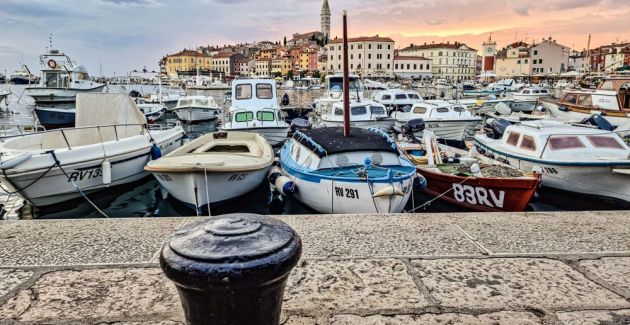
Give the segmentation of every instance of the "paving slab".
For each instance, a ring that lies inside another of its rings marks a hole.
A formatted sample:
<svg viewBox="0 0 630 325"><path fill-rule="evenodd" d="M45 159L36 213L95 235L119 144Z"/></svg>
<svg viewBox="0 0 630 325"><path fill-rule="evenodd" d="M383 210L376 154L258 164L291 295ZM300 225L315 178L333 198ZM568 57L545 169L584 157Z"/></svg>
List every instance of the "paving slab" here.
<svg viewBox="0 0 630 325"><path fill-rule="evenodd" d="M562 324L569 325L625 325L630 324L630 308L625 310L582 311L572 312L557 312L556 315Z"/></svg>
<svg viewBox="0 0 630 325"><path fill-rule="evenodd" d="M103 219L73 220L19 221L19 226L8 225L10 231L0 232L0 266L51 265L61 265L150 262L152 258L165 240L185 220L181 218L144 218L140 219Z"/></svg>
<svg viewBox="0 0 630 325"><path fill-rule="evenodd" d="M607 309L625 308L630 307L630 303L621 297L589 280L582 274L560 261L544 259L501 258L491 259L463 259L421 260L412 261L412 265L417 268L421 280L427 286L430 293L442 306L462 308L543 308L552 310Z"/></svg>
<svg viewBox="0 0 630 325"><path fill-rule="evenodd" d="M455 313L412 315L400 315L388 316L378 315L368 316L346 315L338 315L331 317L330 324L333 325L416 325L425 324L429 325L438 324L480 325L513 324L525 325L532 324L542 324L542 322L535 314L528 312L516 312L507 311L477 315L472 315Z"/></svg>
<svg viewBox="0 0 630 325"><path fill-rule="evenodd" d="M401 261L393 259L376 260L332 261L317 260L313 261L303 261L292 271L285 293L283 308L287 310L309 310L319 312L345 312L359 310L397 310L401 311L428 306L428 302L416 286L406 267Z"/></svg>
<svg viewBox="0 0 630 325"><path fill-rule="evenodd" d="M598 211L597 213L589 212L527 213L500 214L486 213L458 214L451 217L453 221L492 253L532 253L536 254L551 253L565 253L563 254L590 252L596 253L605 252L630 252L630 211L616 211L610 212Z"/></svg>
<svg viewBox="0 0 630 325"><path fill-rule="evenodd" d="M9 292L28 279L34 274L30 271L11 269L0 269L0 299Z"/></svg>
<svg viewBox="0 0 630 325"><path fill-rule="evenodd" d="M45 274L36 281L30 288L22 290L0 307L0 320L44 323L49 322L61 323L70 321L90 323L97 320L157 316L164 320L183 321L183 312L174 285L163 276L161 270L156 268L146 269L132 268L130 269L100 269L77 271L58 271Z"/></svg>
<svg viewBox="0 0 630 325"><path fill-rule="evenodd" d="M96 322L95 325L185 325L187 324L183 321L172 321L167 320L163 321L151 321L129 322Z"/></svg>
<svg viewBox="0 0 630 325"><path fill-rule="evenodd" d="M617 289L621 289L625 293L624 296L630 299L630 257L615 257L613 258L602 258L595 260L583 260L579 262L579 265L586 268L590 272L596 275Z"/></svg>
<svg viewBox="0 0 630 325"><path fill-rule="evenodd" d="M481 251L463 235L450 226L444 215L436 214L415 214L411 215L353 215L325 216L285 216L279 219L289 223L300 235L304 244L303 258L329 258L333 257L354 258L407 257L434 255L482 255Z"/></svg>

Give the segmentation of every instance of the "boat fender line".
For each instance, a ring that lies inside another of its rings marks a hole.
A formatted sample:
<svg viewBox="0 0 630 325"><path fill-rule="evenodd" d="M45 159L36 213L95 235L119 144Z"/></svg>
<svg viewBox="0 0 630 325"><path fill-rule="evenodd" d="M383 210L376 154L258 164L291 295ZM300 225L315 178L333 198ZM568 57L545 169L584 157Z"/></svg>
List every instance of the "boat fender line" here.
<svg viewBox="0 0 630 325"><path fill-rule="evenodd" d="M404 193L397 187L392 184L392 185L385 188L377 192L372 195L373 198L382 197L400 196L404 196Z"/></svg>
<svg viewBox="0 0 630 325"><path fill-rule="evenodd" d="M297 187L293 181L288 177L284 176L281 176L276 179L275 184L276 189L283 195L285 196L289 196L297 192Z"/></svg>
<svg viewBox="0 0 630 325"><path fill-rule="evenodd" d="M271 168L268 174L268 180L270 183L275 185L276 180L280 177L283 176L282 172L280 168L276 166L275 166Z"/></svg>
<svg viewBox="0 0 630 325"><path fill-rule="evenodd" d="M162 153L161 150L158 145L157 145L154 141L150 151L151 157L152 160L156 160L162 157Z"/></svg>
<svg viewBox="0 0 630 325"><path fill-rule="evenodd" d="M14 168L30 159L32 156L32 154L24 154L4 161L0 161L0 169L4 170L6 169L10 169Z"/></svg>
<svg viewBox="0 0 630 325"><path fill-rule="evenodd" d="M87 202L91 204L93 208L106 218L110 218L108 215L95 205L70 177L61 165L61 164L54 152L54 150L53 150L46 152L50 154L51 154L53 159L55 163L53 166L57 166L64 175L68 180L81 195Z"/></svg>
<svg viewBox="0 0 630 325"><path fill-rule="evenodd" d="M105 184L109 185L111 182L112 177L111 172L111 164L106 158L101 165L102 177L102 183Z"/></svg>

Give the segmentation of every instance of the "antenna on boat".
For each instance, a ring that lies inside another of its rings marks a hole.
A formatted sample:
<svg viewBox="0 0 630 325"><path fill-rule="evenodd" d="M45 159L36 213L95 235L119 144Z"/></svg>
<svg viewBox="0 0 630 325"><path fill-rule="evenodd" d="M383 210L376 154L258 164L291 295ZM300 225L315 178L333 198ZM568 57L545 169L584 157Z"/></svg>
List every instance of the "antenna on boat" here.
<svg viewBox="0 0 630 325"><path fill-rule="evenodd" d="M348 44L347 21L347 13L345 9L343 12L343 94L344 116L344 136L349 138L350 134L350 105L349 82L349 77L348 54Z"/></svg>

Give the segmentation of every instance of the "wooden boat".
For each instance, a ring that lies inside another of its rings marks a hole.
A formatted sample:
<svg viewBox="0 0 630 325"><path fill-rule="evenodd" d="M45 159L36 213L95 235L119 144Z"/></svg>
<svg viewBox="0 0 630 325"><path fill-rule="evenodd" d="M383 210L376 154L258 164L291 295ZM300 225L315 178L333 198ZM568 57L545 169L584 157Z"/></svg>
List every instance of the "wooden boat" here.
<svg viewBox="0 0 630 325"><path fill-rule="evenodd" d="M399 147L416 166L418 173L426 179L427 185L423 191L451 204L473 211L496 212L515 212L524 211L538 188L541 181L541 175L536 173L524 173L515 168L478 154L473 150L471 155L466 151L438 144L430 139L434 138L426 132L423 138L425 145L410 143L400 143ZM431 148L432 154L427 154L426 148ZM423 156L417 155L423 152Z"/></svg>
<svg viewBox="0 0 630 325"><path fill-rule="evenodd" d="M237 197L251 191L263 182L274 160L273 150L267 141L261 135L248 132L217 132L204 135L187 144L167 155L146 165L145 170L151 172L162 186L176 199L196 208L201 208L206 205L220 202Z"/></svg>

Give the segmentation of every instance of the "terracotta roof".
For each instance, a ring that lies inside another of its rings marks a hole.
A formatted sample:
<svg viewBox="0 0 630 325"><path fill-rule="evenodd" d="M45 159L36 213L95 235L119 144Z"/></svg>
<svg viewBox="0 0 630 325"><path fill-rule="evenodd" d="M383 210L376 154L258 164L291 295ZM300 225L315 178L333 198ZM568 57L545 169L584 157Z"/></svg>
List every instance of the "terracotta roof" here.
<svg viewBox="0 0 630 325"><path fill-rule="evenodd" d="M361 36L363 37L349 38L348 41L349 43L354 42L394 42L394 40L388 37L381 37L377 36L367 37ZM341 38L337 38L333 40L329 43L343 43L343 39Z"/></svg>
<svg viewBox="0 0 630 325"><path fill-rule="evenodd" d="M427 60L433 60L428 58L417 56L396 56L395 55L394 60L418 60L422 61Z"/></svg>
<svg viewBox="0 0 630 325"><path fill-rule="evenodd" d="M201 57L205 57L205 55L196 51L190 50L186 50L186 49L172 55L167 56L170 57L175 57L188 56Z"/></svg>
<svg viewBox="0 0 630 325"><path fill-rule="evenodd" d="M470 47L463 43L455 42L453 43L438 43L419 45L415 45L408 47L402 50L428 49L446 48L457 49L458 49L463 46L465 46L469 48L469 49L473 51L477 51L477 50Z"/></svg>
<svg viewBox="0 0 630 325"><path fill-rule="evenodd" d="M224 53L219 53L214 56L213 55L213 59L218 58L229 58L235 54L237 53L231 52L222 52Z"/></svg>

